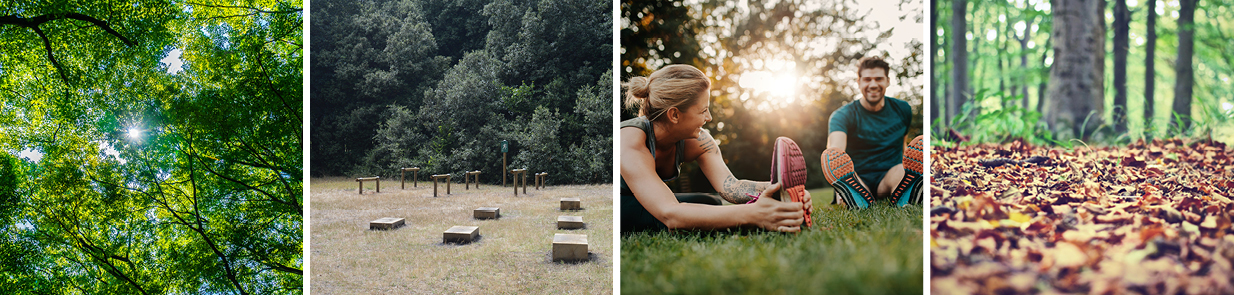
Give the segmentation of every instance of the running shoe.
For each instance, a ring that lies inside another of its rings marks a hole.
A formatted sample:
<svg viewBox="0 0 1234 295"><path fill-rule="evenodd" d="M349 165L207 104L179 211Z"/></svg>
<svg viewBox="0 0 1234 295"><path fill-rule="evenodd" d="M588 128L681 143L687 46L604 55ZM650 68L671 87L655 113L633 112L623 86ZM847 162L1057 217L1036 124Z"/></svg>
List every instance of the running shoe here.
<svg viewBox="0 0 1234 295"><path fill-rule="evenodd" d="M904 177L896 187L892 195L897 197L896 204L899 206L905 206L911 204L920 204L922 193L923 166L922 157L923 153L922 142L922 136L919 135L911 141L904 151L903 164L905 171Z"/></svg>
<svg viewBox="0 0 1234 295"><path fill-rule="evenodd" d="M780 201L787 202L795 202L800 203L804 202L805 186L807 174L805 162L801 152L797 144L787 137L777 137L772 156L771 184L782 183L781 189L777 197ZM805 217L804 226L812 226L812 219L809 212L805 212Z"/></svg>
<svg viewBox="0 0 1234 295"><path fill-rule="evenodd" d="M827 181L834 187L837 197L850 209L868 208L873 201L873 195L866 187L861 184L857 174L855 172L851 158L843 151L839 149L829 148L822 153L821 160L824 175Z"/></svg>

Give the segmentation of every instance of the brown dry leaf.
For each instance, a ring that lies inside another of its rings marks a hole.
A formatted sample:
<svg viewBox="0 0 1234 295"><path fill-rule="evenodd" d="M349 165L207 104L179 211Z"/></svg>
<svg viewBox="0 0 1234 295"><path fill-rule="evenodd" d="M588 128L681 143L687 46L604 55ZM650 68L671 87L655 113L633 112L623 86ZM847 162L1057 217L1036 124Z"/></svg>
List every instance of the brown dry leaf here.
<svg viewBox="0 0 1234 295"><path fill-rule="evenodd" d="M1234 193L1234 151L1219 142L1187 142L1175 139L1137 142L1127 147L1079 147L1073 150L1037 147L1018 141L1000 145L983 144L937 149L931 155L935 177L931 182L931 204L960 210L932 216L932 266L935 270L932 290L942 294L961 289L965 293L1077 293L1110 294L1133 293L1162 294L1190 293L1209 294L1234 294L1231 277L1234 272L1234 202L1228 197ZM985 169L977 162L1002 157L1022 163ZM1032 156L1039 156L1032 164L1022 164Z"/></svg>

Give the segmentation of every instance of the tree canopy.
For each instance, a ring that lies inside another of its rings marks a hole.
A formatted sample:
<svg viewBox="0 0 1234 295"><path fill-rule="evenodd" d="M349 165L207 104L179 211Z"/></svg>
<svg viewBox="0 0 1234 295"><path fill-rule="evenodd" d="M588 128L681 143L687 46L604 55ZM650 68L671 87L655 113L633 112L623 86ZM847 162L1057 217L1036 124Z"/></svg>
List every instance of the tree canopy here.
<svg viewBox="0 0 1234 295"><path fill-rule="evenodd" d="M139 0L118 4L102 1L3 1L0 5L0 294L299 293L302 285L302 37L301 1L192 0L180 1Z"/></svg>
<svg viewBox="0 0 1234 295"><path fill-rule="evenodd" d="M499 173L502 168L501 140L509 141L508 167L554 172L553 183L590 183L611 181L611 37L611 4L601 1L565 0L487 0L465 1L420 0L382 1L326 1L314 3L312 61L312 174L316 176L341 175L397 175L400 167L420 167L430 173L456 173L477 170ZM496 177L486 177L484 181L501 183Z"/></svg>

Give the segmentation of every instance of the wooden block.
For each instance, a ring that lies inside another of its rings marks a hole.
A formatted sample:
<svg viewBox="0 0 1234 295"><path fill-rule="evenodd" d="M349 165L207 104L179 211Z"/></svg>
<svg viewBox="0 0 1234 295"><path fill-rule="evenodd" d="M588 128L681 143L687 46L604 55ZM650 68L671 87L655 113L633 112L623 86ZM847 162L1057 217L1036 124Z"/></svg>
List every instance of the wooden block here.
<svg viewBox="0 0 1234 295"><path fill-rule="evenodd" d="M577 210L581 209L581 202L579 198L562 198L561 203L560 210Z"/></svg>
<svg viewBox="0 0 1234 295"><path fill-rule="evenodd" d="M557 223L558 229L580 229L584 227L584 223L581 216L558 216Z"/></svg>
<svg viewBox="0 0 1234 295"><path fill-rule="evenodd" d="M495 219L500 218L500 212L498 207L480 207L473 211L474 218L479 219Z"/></svg>
<svg viewBox="0 0 1234 295"><path fill-rule="evenodd" d="M478 226L454 226L444 232L443 243L455 243L464 244L473 242L479 235Z"/></svg>
<svg viewBox="0 0 1234 295"><path fill-rule="evenodd" d="M555 234L553 242L553 248L552 253L553 261L584 261L589 259L588 250L587 235L563 234Z"/></svg>
<svg viewBox="0 0 1234 295"><path fill-rule="evenodd" d="M370 230L388 230L395 229L404 225L405 223L405 218L399 218L387 217L376 220L370 222Z"/></svg>

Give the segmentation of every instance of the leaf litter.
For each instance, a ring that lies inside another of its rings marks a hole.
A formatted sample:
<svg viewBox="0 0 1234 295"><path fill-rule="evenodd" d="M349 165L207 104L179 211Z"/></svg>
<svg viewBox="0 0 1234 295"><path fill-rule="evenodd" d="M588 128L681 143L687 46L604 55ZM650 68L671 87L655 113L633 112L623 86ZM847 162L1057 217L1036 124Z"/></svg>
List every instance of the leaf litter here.
<svg viewBox="0 0 1234 295"><path fill-rule="evenodd" d="M931 184L931 288L933 294L1081 293L1096 294L1234 294L1234 230L1230 229L1234 213L1234 151L1221 142L1173 140L1139 141L1125 147L1098 147L1078 146L1072 150L1035 146L1020 142L935 148L931 155L933 178Z"/></svg>

